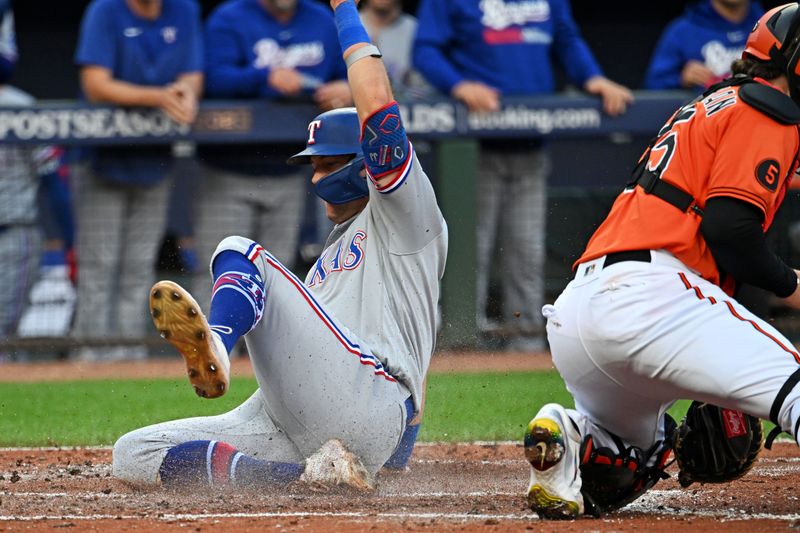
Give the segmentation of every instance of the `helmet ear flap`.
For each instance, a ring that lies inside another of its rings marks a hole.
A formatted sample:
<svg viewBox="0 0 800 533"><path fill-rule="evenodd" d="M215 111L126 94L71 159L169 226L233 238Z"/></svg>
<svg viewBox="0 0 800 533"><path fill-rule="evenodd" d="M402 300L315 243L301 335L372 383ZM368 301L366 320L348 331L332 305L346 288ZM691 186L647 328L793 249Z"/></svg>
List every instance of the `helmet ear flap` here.
<svg viewBox="0 0 800 533"><path fill-rule="evenodd" d="M780 72L786 76L792 99L800 105L800 5L795 2L773 8L763 15L755 25L747 41L741 59L752 59L757 61L766 62L776 71L775 76Z"/></svg>
<svg viewBox="0 0 800 533"><path fill-rule="evenodd" d="M780 54L783 58L786 75L790 91L790 95L795 102L800 104L800 7L795 3L795 12L788 30L782 43Z"/></svg>

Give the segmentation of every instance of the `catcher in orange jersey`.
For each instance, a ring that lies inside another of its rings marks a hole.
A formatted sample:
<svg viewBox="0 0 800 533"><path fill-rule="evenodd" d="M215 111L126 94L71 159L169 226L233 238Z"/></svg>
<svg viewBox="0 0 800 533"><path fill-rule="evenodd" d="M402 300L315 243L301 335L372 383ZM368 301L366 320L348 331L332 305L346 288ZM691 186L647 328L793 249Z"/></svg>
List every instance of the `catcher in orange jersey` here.
<svg viewBox="0 0 800 533"><path fill-rule="evenodd" d="M759 20L748 40L741 59L733 62L732 75L674 113L644 152L628 184L574 266L575 276L554 304L543 307L554 362L576 402L574 411L552 403L544 406L529 424L525 436L526 455L532 466L528 496L529 507L544 518L572 518L584 513L600 514L626 505L666 476L663 469L673 450L680 464L680 483L729 481L746 473L759 453L763 438L759 418L769 419L797 439L800 411L800 356L788 339L738 303L734 296L737 284L749 283L771 291L793 308L800 308L797 271L786 265L767 248L764 234L772 222L798 165L800 110L800 9L796 2L770 10ZM679 428L666 412L678 398L695 400Z"/></svg>

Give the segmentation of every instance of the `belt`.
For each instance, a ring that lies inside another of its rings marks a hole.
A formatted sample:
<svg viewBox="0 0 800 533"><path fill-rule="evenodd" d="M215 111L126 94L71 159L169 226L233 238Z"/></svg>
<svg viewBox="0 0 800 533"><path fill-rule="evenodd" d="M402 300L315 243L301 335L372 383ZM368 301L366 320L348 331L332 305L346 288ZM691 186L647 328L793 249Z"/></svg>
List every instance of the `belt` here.
<svg viewBox="0 0 800 533"><path fill-rule="evenodd" d="M650 250L632 250L628 251L624 251L611 253L606 255L603 265L603 269L611 265L626 261L651 262L651 254Z"/></svg>

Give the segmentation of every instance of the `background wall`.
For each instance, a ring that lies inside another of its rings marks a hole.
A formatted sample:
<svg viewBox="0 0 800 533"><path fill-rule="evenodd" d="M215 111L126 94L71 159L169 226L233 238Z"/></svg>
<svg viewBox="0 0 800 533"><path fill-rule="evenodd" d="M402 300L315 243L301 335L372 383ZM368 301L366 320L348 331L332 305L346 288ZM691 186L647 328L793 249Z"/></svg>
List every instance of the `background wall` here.
<svg viewBox="0 0 800 533"><path fill-rule="evenodd" d="M671 19L679 15L689 2L677 0L635 1L629 0L606 1L584 0L571 0L574 15L588 42L609 77L633 88L639 87L651 52L662 30ZM20 57L15 84L40 98L74 99L77 86L77 76L72 61L80 20L88 0L13 0L17 29ZM221 0L201 0L204 16L220 4ZM419 1L407 0L403 3L409 12L414 13ZM761 3L767 8L784 3L779 1L765 1Z"/></svg>

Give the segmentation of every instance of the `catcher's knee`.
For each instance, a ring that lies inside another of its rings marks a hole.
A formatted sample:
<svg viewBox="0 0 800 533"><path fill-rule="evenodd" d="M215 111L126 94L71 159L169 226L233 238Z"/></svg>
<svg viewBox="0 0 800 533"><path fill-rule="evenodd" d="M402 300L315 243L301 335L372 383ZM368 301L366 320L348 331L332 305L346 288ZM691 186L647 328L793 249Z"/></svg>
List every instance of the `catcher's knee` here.
<svg viewBox="0 0 800 533"><path fill-rule="evenodd" d="M664 472L672 450L672 437L675 432L676 423L669 415L665 415L665 440L656 442L650 449L644 450L635 446L625 447L621 440L616 437L619 453L607 447L596 447L591 434L584 437L580 449L580 468L582 483L582 493L587 514L597 516L623 507L641 496L661 479L670 477Z"/></svg>
<svg viewBox="0 0 800 533"><path fill-rule="evenodd" d="M798 444L800 444L800 385L800 368L792 373L779 390L771 407L770 412L770 421L774 423L776 427L771 431L766 440L765 447L770 450L773 440L783 431L790 433Z"/></svg>

